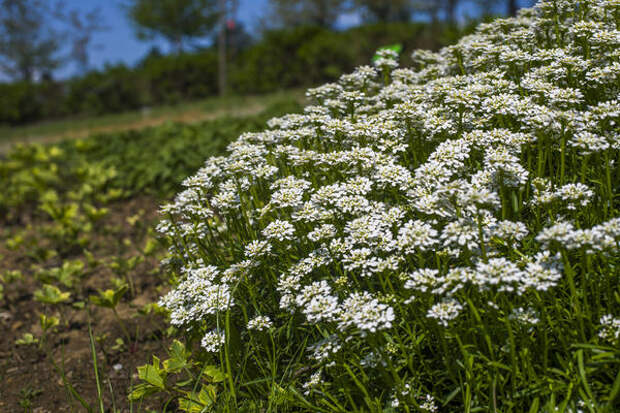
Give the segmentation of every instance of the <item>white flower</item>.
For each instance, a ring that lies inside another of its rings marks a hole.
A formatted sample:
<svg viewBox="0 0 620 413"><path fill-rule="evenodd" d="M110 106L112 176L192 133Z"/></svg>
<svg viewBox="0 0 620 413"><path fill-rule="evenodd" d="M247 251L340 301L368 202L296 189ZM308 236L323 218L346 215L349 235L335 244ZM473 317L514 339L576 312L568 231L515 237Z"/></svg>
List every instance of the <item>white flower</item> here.
<svg viewBox="0 0 620 413"><path fill-rule="evenodd" d="M308 350L311 354L311 358L318 361L324 361L328 360L331 356L339 352L342 346L336 335L332 335L308 347Z"/></svg>
<svg viewBox="0 0 620 413"><path fill-rule="evenodd" d="M264 331L270 329L273 325L269 317L265 316L256 316L256 317L248 321L247 327L249 330Z"/></svg>
<svg viewBox="0 0 620 413"><path fill-rule="evenodd" d="M379 330L388 329L392 327L392 323L395 318L394 310L390 306L381 303L367 292L359 293L357 292L352 294L343 302L341 311L339 317L339 328L344 329L350 327L354 327L362 331L362 335L368 332L375 332Z"/></svg>
<svg viewBox="0 0 620 413"><path fill-rule="evenodd" d="M610 314L606 314L600 318L600 329L598 334L601 339L609 342L614 343L620 340L620 317L615 317Z"/></svg>
<svg viewBox="0 0 620 413"><path fill-rule="evenodd" d="M269 239L275 239L279 241L292 240L294 235L295 229L292 224L287 221L279 220L275 220L268 225L262 232L265 237Z"/></svg>
<svg viewBox="0 0 620 413"><path fill-rule="evenodd" d="M446 299L432 306L427 313L427 317L430 318L436 319L439 323L445 327L448 327L450 321L455 319L460 313L463 308L461 304L454 299Z"/></svg>
<svg viewBox="0 0 620 413"><path fill-rule="evenodd" d="M304 394L305 396L309 395L311 391L320 385L322 381L321 372L320 370L311 375L308 381L303 384Z"/></svg>
<svg viewBox="0 0 620 413"><path fill-rule="evenodd" d="M438 412L438 408L432 395L426 395L423 402L421 403L420 404L420 409L427 412L431 412L433 413Z"/></svg>
<svg viewBox="0 0 620 413"><path fill-rule="evenodd" d="M225 344L225 337L224 333L216 330L214 330L209 332L204 335L201 341L201 346L208 352L218 352L222 345Z"/></svg>
<svg viewBox="0 0 620 413"><path fill-rule="evenodd" d="M248 244L245 248L245 253L247 257L252 258L256 258L267 255L271 252L271 246L268 241L262 240L255 240Z"/></svg>
<svg viewBox="0 0 620 413"><path fill-rule="evenodd" d="M525 310L521 307L513 309L512 313L508 316L509 319L517 321L522 324L527 325L534 325L538 324L540 320L538 319L536 314L533 309L529 308Z"/></svg>

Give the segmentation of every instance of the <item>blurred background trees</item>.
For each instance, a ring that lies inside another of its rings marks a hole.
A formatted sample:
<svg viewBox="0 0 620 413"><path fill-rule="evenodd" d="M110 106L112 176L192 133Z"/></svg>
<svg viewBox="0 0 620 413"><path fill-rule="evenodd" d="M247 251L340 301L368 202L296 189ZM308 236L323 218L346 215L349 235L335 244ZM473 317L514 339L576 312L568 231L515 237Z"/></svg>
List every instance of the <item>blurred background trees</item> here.
<svg viewBox="0 0 620 413"><path fill-rule="evenodd" d="M8 78L24 82L31 82L35 80L50 80L55 71L70 62L74 62L83 70L88 67L89 56L92 46L92 33L106 29L97 8L84 12L68 8L61 1L49 0L0 0L0 71Z"/></svg>
<svg viewBox="0 0 620 413"><path fill-rule="evenodd" d="M519 7L531 5L535 0L122 0L120 12L126 17L125 24L132 29L139 40L159 45L163 41L170 49L155 47L130 67L125 63L107 64L95 70L91 70L91 56L103 50L96 40L98 33L106 30L106 24L98 9L87 10L88 4L103 4L104 0L0 0L0 124L16 124L45 119L78 115L96 115L193 100L228 91L237 94L265 93L281 89L307 87L334 80L341 74L370 61L376 48L397 42L403 45L402 62L408 64L411 51L417 48L437 49L453 42L474 27L472 20L495 14L514 14ZM247 30L247 22L238 18L240 8L249 1L259 5L263 23ZM66 67L73 67L75 75L54 81L58 73L67 73ZM67 4L81 4L80 8L70 8Z"/></svg>
<svg viewBox="0 0 620 413"><path fill-rule="evenodd" d="M37 0L3 0L0 4L0 65L5 74L14 79L30 82L38 75L49 74L61 65L61 59L59 55L60 41L59 34L50 26L48 17L52 12L45 3Z"/></svg>
<svg viewBox="0 0 620 413"><path fill-rule="evenodd" d="M394 0L390 1L378 0L355 0L353 3L353 7L361 13L364 21L367 22L405 22L410 21L415 6L411 0Z"/></svg>
<svg viewBox="0 0 620 413"><path fill-rule="evenodd" d="M269 26L274 27L293 27L305 25L311 25L331 29L339 16L345 10L346 0L270 0L270 6L272 10L269 20Z"/></svg>
<svg viewBox="0 0 620 413"><path fill-rule="evenodd" d="M215 28L219 18L219 13L217 0L130 0L126 5L128 16L136 28L136 33L139 38L146 40L151 40L157 36L165 38L177 53L183 52L185 41L208 36Z"/></svg>

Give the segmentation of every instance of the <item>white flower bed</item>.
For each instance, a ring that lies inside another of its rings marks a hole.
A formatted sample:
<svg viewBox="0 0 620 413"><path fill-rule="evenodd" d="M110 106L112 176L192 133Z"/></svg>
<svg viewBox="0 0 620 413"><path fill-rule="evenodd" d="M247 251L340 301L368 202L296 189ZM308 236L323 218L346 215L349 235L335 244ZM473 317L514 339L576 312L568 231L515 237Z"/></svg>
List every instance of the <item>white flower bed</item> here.
<svg viewBox="0 0 620 413"><path fill-rule="evenodd" d="M528 411L532 403L568 402L570 406L602 406L607 402L614 377L602 364L587 371L594 387L579 377L572 392L566 389L578 345L618 345L620 217L618 156L620 149L620 3L616 0L576 1L546 0L512 18L479 25L476 33L439 52L415 51L416 68L398 68L396 53L383 49L373 67L363 66L338 81L307 91L314 103L303 112L271 120L265 132L244 134L229 147L229 156L209 159L201 170L185 181L186 190L162 210L168 218L159 227L173 242L168 261L181 272L181 283L160 301L171 312L171 322L202 340L207 351L224 351L231 385L239 386L273 373L280 387L290 386L301 406L327 411L379 410L389 405L403 410L464 411L464 406ZM253 390L269 398L269 382ZM566 371L567 377L550 373L550 369Z"/></svg>

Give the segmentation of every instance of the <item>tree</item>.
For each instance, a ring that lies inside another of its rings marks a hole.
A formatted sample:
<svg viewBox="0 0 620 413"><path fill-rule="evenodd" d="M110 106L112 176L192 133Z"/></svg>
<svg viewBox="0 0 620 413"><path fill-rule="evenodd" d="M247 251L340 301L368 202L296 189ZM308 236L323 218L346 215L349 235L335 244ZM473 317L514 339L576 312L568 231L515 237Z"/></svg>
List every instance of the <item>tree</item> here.
<svg viewBox="0 0 620 413"><path fill-rule="evenodd" d="M437 23L439 20L439 15L443 5L443 0L414 0L414 10L418 13L420 13L428 16L433 24Z"/></svg>
<svg viewBox="0 0 620 413"><path fill-rule="evenodd" d="M30 82L38 78L51 79L53 71L74 59L82 68L88 65L88 51L93 32L104 29L100 14L96 9L85 13L67 9L61 1L45 0L0 0L0 69L7 76L14 79Z"/></svg>
<svg viewBox="0 0 620 413"><path fill-rule="evenodd" d="M409 21L413 11L413 4L411 0L393 0L389 1L381 0L354 0L354 5L361 8L366 21L381 21L385 22L394 21Z"/></svg>
<svg viewBox="0 0 620 413"><path fill-rule="evenodd" d="M182 52L186 40L205 36L211 33L218 23L219 13L217 0L130 0L126 6L129 18L135 24L138 37L142 39L152 39L158 36L164 37L177 52Z"/></svg>
<svg viewBox="0 0 620 413"><path fill-rule="evenodd" d="M76 10L72 10L63 18L69 27L70 37L73 39L70 54L72 58L76 63L81 73L86 72L89 68L90 59L89 52L92 46L93 34L98 31L106 30L107 28L102 19L100 9L94 9L85 13L80 13ZM96 45L99 49L102 45Z"/></svg>
<svg viewBox="0 0 620 413"><path fill-rule="evenodd" d="M45 72L50 72L60 66L61 59L58 54L60 46L60 36L51 26L46 18L47 9L43 3L37 0L2 0L0 4L0 67L7 76L24 81L32 81L36 75L41 75Z"/></svg>
<svg viewBox="0 0 620 413"><path fill-rule="evenodd" d="M523 4L527 5L531 5L532 1L506 0L477 0L477 2L483 11L482 13L491 14L491 11L506 12L510 16L516 16L518 10Z"/></svg>
<svg viewBox="0 0 620 413"><path fill-rule="evenodd" d="M267 23L269 27L282 26L288 27L304 25L314 25L327 28L332 27L340 14L345 10L346 4L346 0L270 0L270 4L272 9L271 21Z"/></svg>
<svg viewBox="0 0 620 413"><path fill-rule="evenodd" d="M456 10L458 6L459 0L444 0L444 7L447 21L452 24L456 23Z"/></svg>
<svg viewBox="0 0 620 413"><path fill-rule="evenodd" d="M461 0L415 0L415 6L416 10L429 14L433 22L436 22L440 13L444 16L446 21L453 24L456 23L456 12Z"/></svg>

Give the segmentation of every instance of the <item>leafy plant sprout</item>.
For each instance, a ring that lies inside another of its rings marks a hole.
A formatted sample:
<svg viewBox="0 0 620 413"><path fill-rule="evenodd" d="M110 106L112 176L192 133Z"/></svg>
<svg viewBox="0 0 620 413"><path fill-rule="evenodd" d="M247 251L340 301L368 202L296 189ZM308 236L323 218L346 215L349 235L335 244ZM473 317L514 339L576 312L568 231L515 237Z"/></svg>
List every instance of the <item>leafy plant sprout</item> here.
<svg viewBox="0 0 620 413"><path fill-rule="evenodd" d="M185 333L188 341L202 344L201 365L216 364L225 374L215 406L228 411L278 405L283 411L476 411L613 412L618 406L620 386L618 338L620 255L619 172L620 132L620 3L615 0L542 0L533 8L521 10L518 16L479 25L475 33L438 52L414 52L415 68L399 68L398 54L389 48L379 52L373 66L365 66L333 83L307 91L314 103L303 112L269 120L267 132L245 133L229 146L228 156L210 158L171 203L162 207L164 218L158 227L171 244L166 262L177 279L176 287L159 301L170 313L170 323Z"/></svg>

